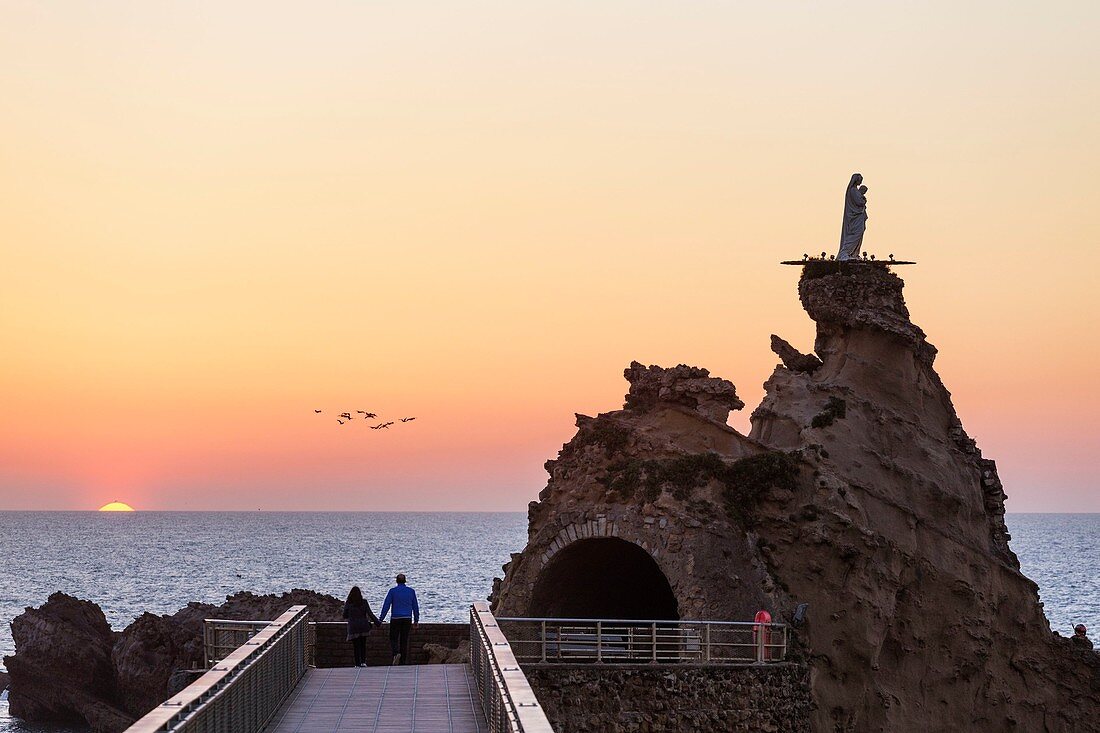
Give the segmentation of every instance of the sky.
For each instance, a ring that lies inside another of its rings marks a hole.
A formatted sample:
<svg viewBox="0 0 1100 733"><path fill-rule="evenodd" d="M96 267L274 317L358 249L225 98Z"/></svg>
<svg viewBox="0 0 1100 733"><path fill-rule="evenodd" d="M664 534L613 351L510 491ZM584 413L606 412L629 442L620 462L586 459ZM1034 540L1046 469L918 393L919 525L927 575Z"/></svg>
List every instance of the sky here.
<svg viewBox="0 0 1100 733"><path fill-rule="evenodd" d="M920 262L903 271L911 314L941 352L936 364L969 433L998 464L1012 511L1099 511L1100 254L1100 4L1089 2L479 2L9 2L0 8L0 509L91 509L117 498L140 509L523 510L545 484L543 464L574 434L574 414L620 408L628 362L697 364L733 381L748 407L730 419L742 431L776 361L767 344L773 332L810 351L814 326L797 302L797 270L776 262L837 247L844 184L858 170L871 190L865 250ZM418 420L371 432L361 420L340 427L332 414L359 409Z"/></svg>

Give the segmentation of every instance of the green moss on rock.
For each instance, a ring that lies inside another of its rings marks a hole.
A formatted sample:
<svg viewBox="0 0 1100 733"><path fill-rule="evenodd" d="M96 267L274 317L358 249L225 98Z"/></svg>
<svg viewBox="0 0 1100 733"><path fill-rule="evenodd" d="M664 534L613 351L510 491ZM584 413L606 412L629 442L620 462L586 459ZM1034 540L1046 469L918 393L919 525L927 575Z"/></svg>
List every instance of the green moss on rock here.
<svg viewBox="0 0 1100 733"><path fill-rule="evenodd" d="M562 457L566 457L590 445L601 445L604 455L610 457L621 453L628 447L633 431L628 427L605 418L596 418L586 424L570 442L562 449Z"/></svg>
<svg viewBox="0 0 1100 733"><path fill-rule="evenodd" d="M822 411L812 419L811 424L812 428L823 428L832 425L838 419L843 419L846 415L846 401L837 397L830 397L826 403Z"/></svg>
<svg viewBox="0 0 1100 733"><path fill-rule="evenodd" d="M716 481L722 486L722 495L728 516L743 523L747 518L746 510L754 506L758 497L771 487L794 489L798 470L797 459L781 451L772 451L731 462L724 461L718 454L711 452L656 459L631 459L611 464L603 481L606 487L626 499L639 498L648 503L655 501L666 491L679 501L690 501L696 489Z"/></svg>

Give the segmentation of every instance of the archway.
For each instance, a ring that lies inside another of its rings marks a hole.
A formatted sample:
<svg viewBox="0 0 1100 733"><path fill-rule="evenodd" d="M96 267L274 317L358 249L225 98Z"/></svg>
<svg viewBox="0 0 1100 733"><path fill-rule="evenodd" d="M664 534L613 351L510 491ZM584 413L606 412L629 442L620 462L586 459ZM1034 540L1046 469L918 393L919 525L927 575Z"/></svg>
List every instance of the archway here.
<svg viewBox="0 0 1100 733"><path fill-rule="evenodd" d="M560 550L540 573L533 589L529 614L536 617L569 618L678 620L679 616L676 598L667 579L653 558L642 547L618 538L591 538L573 542Z"/></svg>

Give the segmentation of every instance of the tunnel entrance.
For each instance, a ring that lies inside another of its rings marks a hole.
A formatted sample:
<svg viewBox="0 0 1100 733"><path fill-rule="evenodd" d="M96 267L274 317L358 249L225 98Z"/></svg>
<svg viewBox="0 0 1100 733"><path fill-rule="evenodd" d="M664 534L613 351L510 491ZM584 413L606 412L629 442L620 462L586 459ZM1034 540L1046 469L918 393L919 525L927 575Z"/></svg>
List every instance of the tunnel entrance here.
<svg viewBox="0 0 1100 733"><path fill-rule="evenodd" d="M576 541L560 550L540 574L533 590L529 614L536 617L567 618L678 620L677 602L667 578L647 551L632 543L618 538L593 538Z"/></svg>

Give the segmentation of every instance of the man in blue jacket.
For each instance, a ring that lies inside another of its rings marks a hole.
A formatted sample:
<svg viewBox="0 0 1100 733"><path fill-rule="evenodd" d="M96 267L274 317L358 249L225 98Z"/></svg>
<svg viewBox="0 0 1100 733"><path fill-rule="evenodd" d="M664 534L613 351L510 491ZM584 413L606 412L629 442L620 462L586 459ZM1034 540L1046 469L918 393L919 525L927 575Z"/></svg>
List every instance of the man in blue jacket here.
<svg viewBox="0 0 1100 733"><path fill-rule="evenodd" d="M404 574L397 574L396 585L388 591L379 616L379 622L384 621L392 607L392 614L389 635L393 657L392 664L407 664L410 628L415 628L419 621L419 608L415 590L406 585L406 578Z"/></svg>

